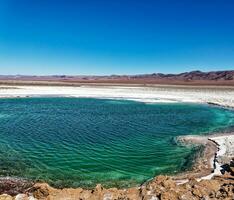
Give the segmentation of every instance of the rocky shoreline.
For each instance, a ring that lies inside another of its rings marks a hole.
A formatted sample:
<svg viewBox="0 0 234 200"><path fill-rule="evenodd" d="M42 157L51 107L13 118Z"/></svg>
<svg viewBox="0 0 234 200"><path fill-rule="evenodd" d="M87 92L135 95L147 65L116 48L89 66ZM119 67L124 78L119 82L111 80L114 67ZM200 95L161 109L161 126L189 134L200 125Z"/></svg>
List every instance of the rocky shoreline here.
<svg viewBox="0 0 234 200"><path fill-rule="evenodd" d="M178 185L171 177L163 176L159 176L155 178L146 185L145 186L137 187L126 189L120 189L114 188L106 189L99 185L95 188L91 190L87 190L80 188L75 189L71 188L61 189L56 189L51 187L47 184L43 183L38 183L34 185L27 190L23 194L19 194L15 196L12 196L5 194L0 195L0 200L68 200L136 200L195 200L223 199L230 200L234 198L234 186L233 167L229 166L230 172L222 176L218 176L214 177L210 180L204 180L198 181L192 177L189 181L183 184Z"/></svg>

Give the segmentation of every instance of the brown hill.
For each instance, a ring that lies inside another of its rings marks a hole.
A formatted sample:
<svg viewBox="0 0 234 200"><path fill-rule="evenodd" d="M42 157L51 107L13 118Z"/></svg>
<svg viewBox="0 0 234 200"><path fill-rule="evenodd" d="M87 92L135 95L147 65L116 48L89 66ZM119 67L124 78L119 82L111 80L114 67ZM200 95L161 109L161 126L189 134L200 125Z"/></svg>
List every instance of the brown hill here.
<svg viewBox="0 0 234 200"><path fill-rule="evenodd" d="M92 83L97 83L128 84L163 84L200 85L230 85L234 86L234 69L229 71L212 71L210 72L194 71L177 74L169 74L155 73L151 74L129 75L121 75L99 76L69 76L65 75L43 76L30 76L18 75L14 76L10 75L11 76L0 75L0 83L9 82L13 82L17 83L21 81L26 82L37 82L37 81L41 84L50 84L54 83L67 84Z"/></svg>

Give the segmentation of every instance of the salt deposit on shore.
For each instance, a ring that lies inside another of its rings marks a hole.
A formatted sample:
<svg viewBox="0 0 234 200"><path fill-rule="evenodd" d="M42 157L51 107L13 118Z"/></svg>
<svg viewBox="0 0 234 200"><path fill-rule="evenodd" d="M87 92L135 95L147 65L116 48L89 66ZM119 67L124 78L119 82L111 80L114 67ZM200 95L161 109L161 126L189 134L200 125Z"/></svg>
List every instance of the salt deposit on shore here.
<svg viewBox="0 0 234 200"><path fill-rule="evenodd" d="M0 86L0 98L9 97L19 97L52 96L77 97L111 98L120 99L126 99L140 101L149 103L160 102L182 102L205 103L209 103L221 105L221 106L234 107L234 88L216 88L212 87L208 88L202 87L192 87L170 86L139 87L121 86L92 86L87 86L74 87L66 86Z"/></svg>
<svg viewBox="0 0 234 200"><path fill-rule="evenodd" d="M182 136L178 137L178 140L186 144L193 144L204 145L206 146L204 158L206 162L200 162L200 167L207 168L203 166L205 166L209 165L209 168L214 170L213 171L207 175L202 175L205 171L206 170L202 170L199 174L199 175L197 179L198 181L205 180L209 180L213 178L215 176L220 176L225 170L222 166L230 162L234 156L234 133L227 133L229 134L206 136L195 136L197 135ZM178 183L181 184L189 181L187 178L183 178L181 181L179 178ZM213 145L215 144L217 148L210 148L213 143Z"/></svg>
<svg viewBox="0 0 234 200"><path fill-rule="evenodd" d="M221 175L222 165L230 162L230 161L234 156L234 133L230 133L229 135L217 136L210 137L209 139L215 142L218 146L218 151L216 152L216 156L214 159L215 166L214 173L210 175ZM212 177L208 177L209 179Z"/></svg>

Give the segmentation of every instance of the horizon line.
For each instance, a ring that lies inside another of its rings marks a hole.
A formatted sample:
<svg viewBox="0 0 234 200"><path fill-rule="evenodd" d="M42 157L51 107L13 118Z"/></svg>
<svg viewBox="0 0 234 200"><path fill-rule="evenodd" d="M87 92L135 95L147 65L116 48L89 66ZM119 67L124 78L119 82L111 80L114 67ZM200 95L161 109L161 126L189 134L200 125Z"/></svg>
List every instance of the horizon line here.
<svg viewBox="0 0 234 200"><path fill-rule="evenodd" d="M185 71L174 73L170 73L156 72L146 73L128 74L107 74L103 75L93 74L59 74L0 74L0 76L30 76L30 77L34 76L38 77L53 76L74 76L72 77L79 76L87 77L92 76L102 77L109 76L132 76L147 75L160 74L167 75L171 74L172 75L177 75L185 73L199 72L203 73L220 72L230 72L234 71L234 70L214 70L208 71L196 70L193 70L189 71Z"/></svg>

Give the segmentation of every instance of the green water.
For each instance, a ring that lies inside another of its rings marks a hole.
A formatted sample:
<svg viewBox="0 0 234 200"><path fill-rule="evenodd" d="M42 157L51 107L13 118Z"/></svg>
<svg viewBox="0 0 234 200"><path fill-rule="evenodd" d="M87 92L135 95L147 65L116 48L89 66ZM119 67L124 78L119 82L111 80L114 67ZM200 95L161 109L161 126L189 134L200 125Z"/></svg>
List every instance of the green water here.
<svg viewBox="0 0 234 200"><path fill-rule="evenodd" d="M176 145L173 139L178 135L197 134L207 134L214 131L222 130L234 124L234 115L232 111L206 105L186 104L146 104L138 102L119 100L109 100L73 98L30 98L26 99L0 99L0 176L9 176L20 177L48 182L53 185L59 187L63 186L70 187L93 187L99 182L108 187L114 186L121 187L137 185L158 174L173 174L189 167L193 148Z"/></svg>

